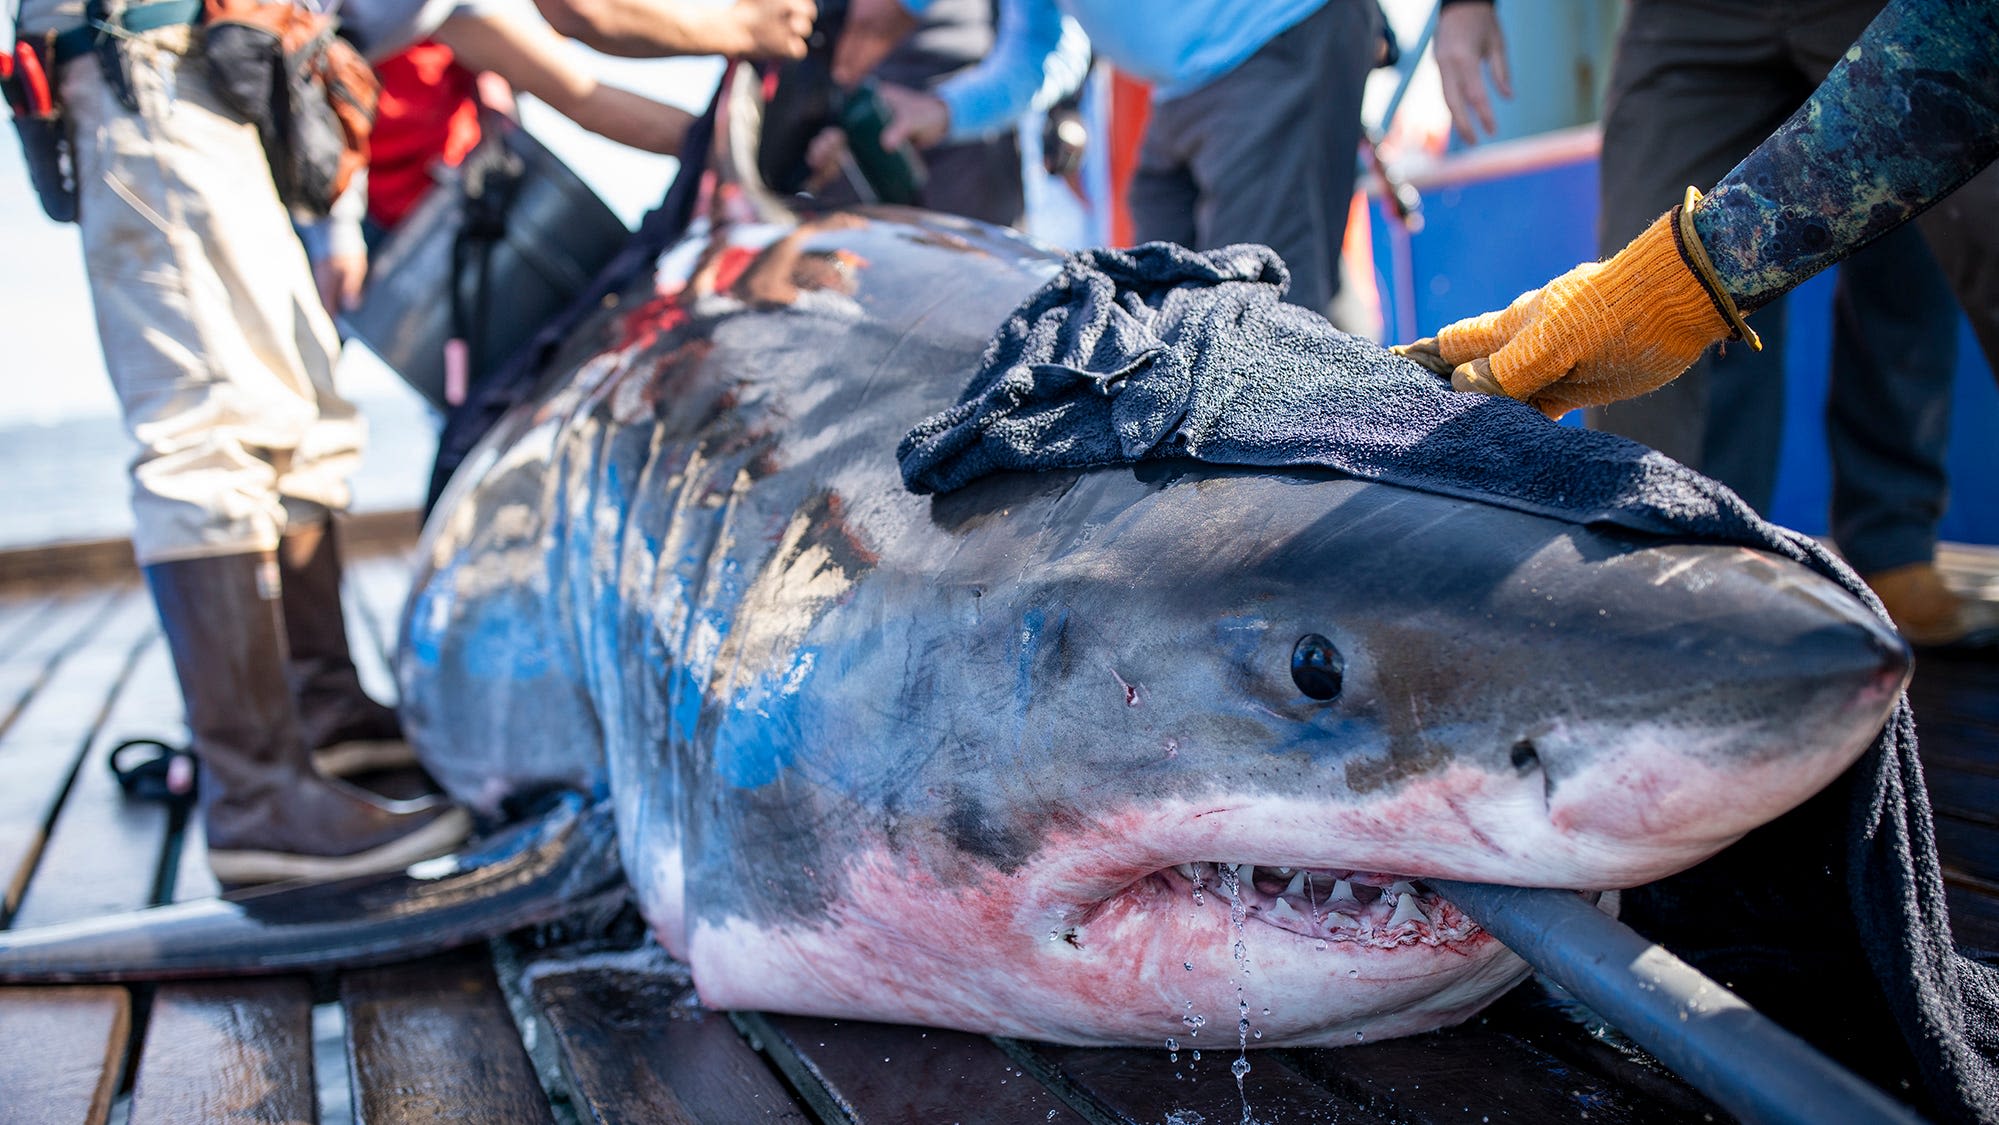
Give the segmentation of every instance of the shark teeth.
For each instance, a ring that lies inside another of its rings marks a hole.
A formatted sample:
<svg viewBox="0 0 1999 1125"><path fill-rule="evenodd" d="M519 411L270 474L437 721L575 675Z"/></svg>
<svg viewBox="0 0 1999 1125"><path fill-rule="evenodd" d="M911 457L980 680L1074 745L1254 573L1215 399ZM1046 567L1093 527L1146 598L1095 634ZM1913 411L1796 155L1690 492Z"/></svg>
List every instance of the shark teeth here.
<svg viewBox="0 0 1999 1125"><path fill-rule="evenodd" d="M1180 863L1159 874L1181 895L1202 887L1208 894L1195 896L1198 904L1229 911L1239 903L1246 915L1277 928L1319 940L1322 946L1337 942L1384 949L1415 944L1436 946L1465 941L1482 931L1468 917L1413 878L1371 872L1227 862Z"/></svg>
<svg viewBox="0 0 1999 1125"><path fill-rule="evenodd" d="M1421 910L1413 893L1402 893L1397 898L1394 910L1388 924L1390 928L1396 927L1411 922L1426 924L1430 921L1429 917Z"/></svg>
<svg viewBox="0 0 1999 1125"><path fill-rule="evenodd" d="M1345 879L1337 879L1334 884L1333 889L1328 899L1328 908L1343 913L1352 913L1360 907L1350 882Z"/></svg>

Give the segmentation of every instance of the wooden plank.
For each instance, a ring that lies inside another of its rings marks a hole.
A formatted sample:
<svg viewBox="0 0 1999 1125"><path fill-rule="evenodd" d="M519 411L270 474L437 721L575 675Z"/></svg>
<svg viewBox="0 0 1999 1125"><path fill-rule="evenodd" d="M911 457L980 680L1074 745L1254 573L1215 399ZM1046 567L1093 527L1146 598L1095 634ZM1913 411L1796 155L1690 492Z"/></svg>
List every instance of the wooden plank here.
<svg viewBox="0 0 1999 1125"><path fill-rule="evenodd" d="M1964 950L1994 963L1999 963L1999 895L1990 885L1954 879L1946 872L1946 889L1953 939Z"/></svg>
<svg viewBox="0 0 1999 1125"><path fill-rule="evenodd" d="M537 1079L484 951L465 951L398 966L347 974L340 984L348 1021L348 1048L356 1125L420 1125L435 1122L553 1122L548 1100Z"/></svg>
<svg viewBox="0 0 1999 1125"><path fill-rule="evenodd" d="M80 591L74 586L61 588L24 588L12 590L0 590L0 652L13 653L30 641L33 633L39 630L37 622Z"/></svg>
<svg viewBox="0 0 1999 1125"><path fill-rule="evenodd" d="M192 982L161 986L152 998L146 1038L130 1106L129 1125L181 1125L185 1123L271 1123L275 1125L314 1121L317 1115L311 1036L311 992L303 978Z"/></svg>
<svg viewBox="0 0 1999 1125"><path fill-rule="evenodd" d="M182 830L177 843L177 858L170 900L177 902L214 897L223 892L208 864L204 834L198 817L191 817Z"/></svg>
<svg viewBox="0 0 1999 1125"><path fill-rule="evenodd" d="M1624 1094L1625 1099L1647 1108L1640 1120L1714 1122L1729 1120L1729 1115L1641 1049L1616 1034L1579 1022L1581 1009L1571 1001L1557 998L1539 978L1532 978L1500 998L1476 1020L1575 1067L1579 1077L1591 1076Z"/></svg>
<svg viewBox="0 0 1999 1125"><path fill-rule="evenodd" d="M802 1123L810 1120L755 1050L738 1033L727 1015L706 1011L690 1003L691 985L654 974L600 970L541 974L532 982L532 998L550 1030L570 1086L572 1103L586 1120L602 1123L649 1121L669 1125L748 1122Z"/></svg>
<svg viewBox="0 0 1999 1125"><path fill-rule="evenodd" d="M736 1019L786 1075L802 1098L825 1119L891 1125L898 1122L949 1121L967 1125L1006 1125L1025 1122L1078 1123L1087 1121L1059 1096L1027 1073L992 1040L962 1032L859 1021L745 1013Z"/></svg>
<svg viewBox="0 0 1999 1125"><path fill-rule="evenodd" d="M117 611L121 592L115 589L76 590L47 597L37 611L8 637L0 659L0 761L5 761L7 749L6 737L25 709L71 654L92 641L107 614Z"/></svg>
<svg viewBox="0 0 1999 1125"><path fill-rule="evenodd" d="M1390 1120L1343 1093L1331 1090L1299 1073L1281 1053L1260 1050L1247 1053L1250 1066L1239 1089L1231 1068L1240 1055L1234 1043L1204 1046L1196 1060L1195 1049L1183 1042L1181 1050L1080 1048L1001 1040L1023 1071L1045 1085L1069 1091L1071 1099L1085 1102L1097 1120L1137 1125L1155 1125L1161 1121L1209 1122L1260 1121L1354 1125L1385 1125Z"/></svg>
<svg viewBox="0 0 1999 1125"><path fill-rule="evenodd" d="M1951 818L1940 818L1936 824L1937 843L1946 869L1956 871L1987 884L1999 884L1999 827Z"/></svg>
<svg viewBox="0 0 1999 1125"><path fill-rule="evenodd" d="M131 1011L128 991L118 986L49 988L0 988L0 1086L0 1125L45 1125L49 1123L104 1123L122 1072L121 1064L130 1030Z"/></svg>
<svg viewBox="0 0 1999 1125"><path fill-rule="evenodd" d="M1643 1085L1634 1084L1635 1072L1604 1073L1600 1066L1617 1067L1611 1060L1595 1059L1585 1067L1575 1056L1545 1050L1560 1038L1594 1042L1579 1026L1565 1026L1560 1037L1516 1034L1505 1029L1501 1012L1490 1012L1461 1026L1427 1034L1338 1049L1297 1053L1291 1060L1302 1072L1361 1101L1387 1118L1416 1125L1440 1125L1472 1119L1524 1123L1583 1120L1613 1125L1700 1123L1726 1119L1714 1106L1675 1088L1677 1080L1661 1074L1647 1075ZM1662 1102L1660 1092L1677 1095Z"/></svg>
<svg viewBox="0 0 1999 1125"><path fill-rule="evenodd" d="M36 869L13 918L15 927L40 925L141 908L161 900L163 850L167 844L171 809L162 802L126 800L108 765L111 749L126 737L143 736L177 740L183 736L181 702L164 641L155 633L142 638L129 671L118 680L107 712L90 733L90 743L50 830Z"/></svg>
<svg viewBox="0 0 1999 1125"><path fill-rule="evenodd" d="M1999 828L1999 777L1951 770L1925 771L1934 812L1939 819L1951 818Z"/></svg>
<svg viewBox="0 0 1999 1125"><path fill-rule="evenodd" d="M118 693L138 659L142 646L158 632L148 599L134 587L118 594L114 610L93 628L89 642L72 651L0 742L0 768L7 780L0 793L0 924L13 916L20 906L72 784L82 781L85 758L102 731ZM143 866L151 859L133 857L128 861Z"/></svg>
<svg viewBox="0 0 1999 1125"><path fill-rule="evenodd" d="M411 558L405 553L376 555L347 563L344 583L350 630L357 666L363 673L364 685L379 698L392 702L396 697L391 669L399 632L402 612L408 596L413 575Z"/></svg>
<svg viewBox="0 0 1999 1125"><path fill-rule="evenodd" d="M1919 653L1909 691L1920 741L1926 758L1934 745L1937 750L1986 762L1988 766L1999 765L1999 692L1993 692L1993 673L1999 666L1991 655L1955 654L1944 652Z"/></svg>

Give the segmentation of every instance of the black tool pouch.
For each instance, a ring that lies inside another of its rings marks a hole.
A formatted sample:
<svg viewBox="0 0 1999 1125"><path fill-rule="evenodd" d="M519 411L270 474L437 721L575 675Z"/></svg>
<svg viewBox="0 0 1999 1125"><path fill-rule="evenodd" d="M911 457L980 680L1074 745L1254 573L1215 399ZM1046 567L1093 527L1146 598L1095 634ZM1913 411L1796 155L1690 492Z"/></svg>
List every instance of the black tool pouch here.
<svg viewBox="0 0 1999 1125"><path fill-rule="evenodd" d="M354 174L365 167L380 83L359 53L335 34L332 18L292 0L206 0L204 52L219 97L258 128L280 197L297 215L325 216Z"/></svg>
<svg viewBox="0 0 1999 1125"><path fill-rule="evenodd" d="M56 223L71 223L77 220L77 181L75 155L71 134L71 125L58 104L49 115L16 113L12 119L22 147L24 160L44 213Z"/></svg>

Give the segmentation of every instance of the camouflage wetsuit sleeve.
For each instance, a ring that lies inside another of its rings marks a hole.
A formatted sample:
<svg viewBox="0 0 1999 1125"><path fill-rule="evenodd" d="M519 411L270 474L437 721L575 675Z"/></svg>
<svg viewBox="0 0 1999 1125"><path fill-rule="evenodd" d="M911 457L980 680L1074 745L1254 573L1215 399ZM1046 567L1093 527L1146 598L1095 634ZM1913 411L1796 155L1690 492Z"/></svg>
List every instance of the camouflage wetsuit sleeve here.
<svg viewBox="0 0 1999 1125"><path fill-rule="evenodd" d="M1959 0L1891 0L1816 92L1784 125L1722 180L1701 204L1693 222L1726 287L1745 313L1760 307L1889 230L1913 218L1999 157L1999 5Z"/></svg>

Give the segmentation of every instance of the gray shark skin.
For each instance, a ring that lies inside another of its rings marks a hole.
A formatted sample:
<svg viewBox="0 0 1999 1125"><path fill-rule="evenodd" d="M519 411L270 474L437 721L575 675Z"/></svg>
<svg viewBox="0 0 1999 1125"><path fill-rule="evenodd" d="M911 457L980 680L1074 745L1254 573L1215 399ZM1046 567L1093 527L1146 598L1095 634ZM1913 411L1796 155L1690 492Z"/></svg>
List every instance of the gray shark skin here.
<svg viewBox="0 0 1999 1125"><path fill-rule="evenodd" d="M427 529L399 667L406 723L435 777L477 809L551 785L609 792L623 865L647 920L711 1005L940 1025L1071 1043L1152 1045L1241 1011L1261 1034L1254 1045L1335 1045L1431 1029L1465 1019L1522 977L1526 967L1420 880L1431 877L1607 892L1681 871L1800 802L1853 762L1880 728L1909 672L1906 648L1857 601L1798 564L1747 549L1667 543L1319 471L1254 471L1175 463L993 478L935 499L902 488L894 448L912 424L955 401L994 327L1055 269L1055 258L1005 232L918 212L885 210L706 224L572 345L553 376L463 466Z"/></svg>

